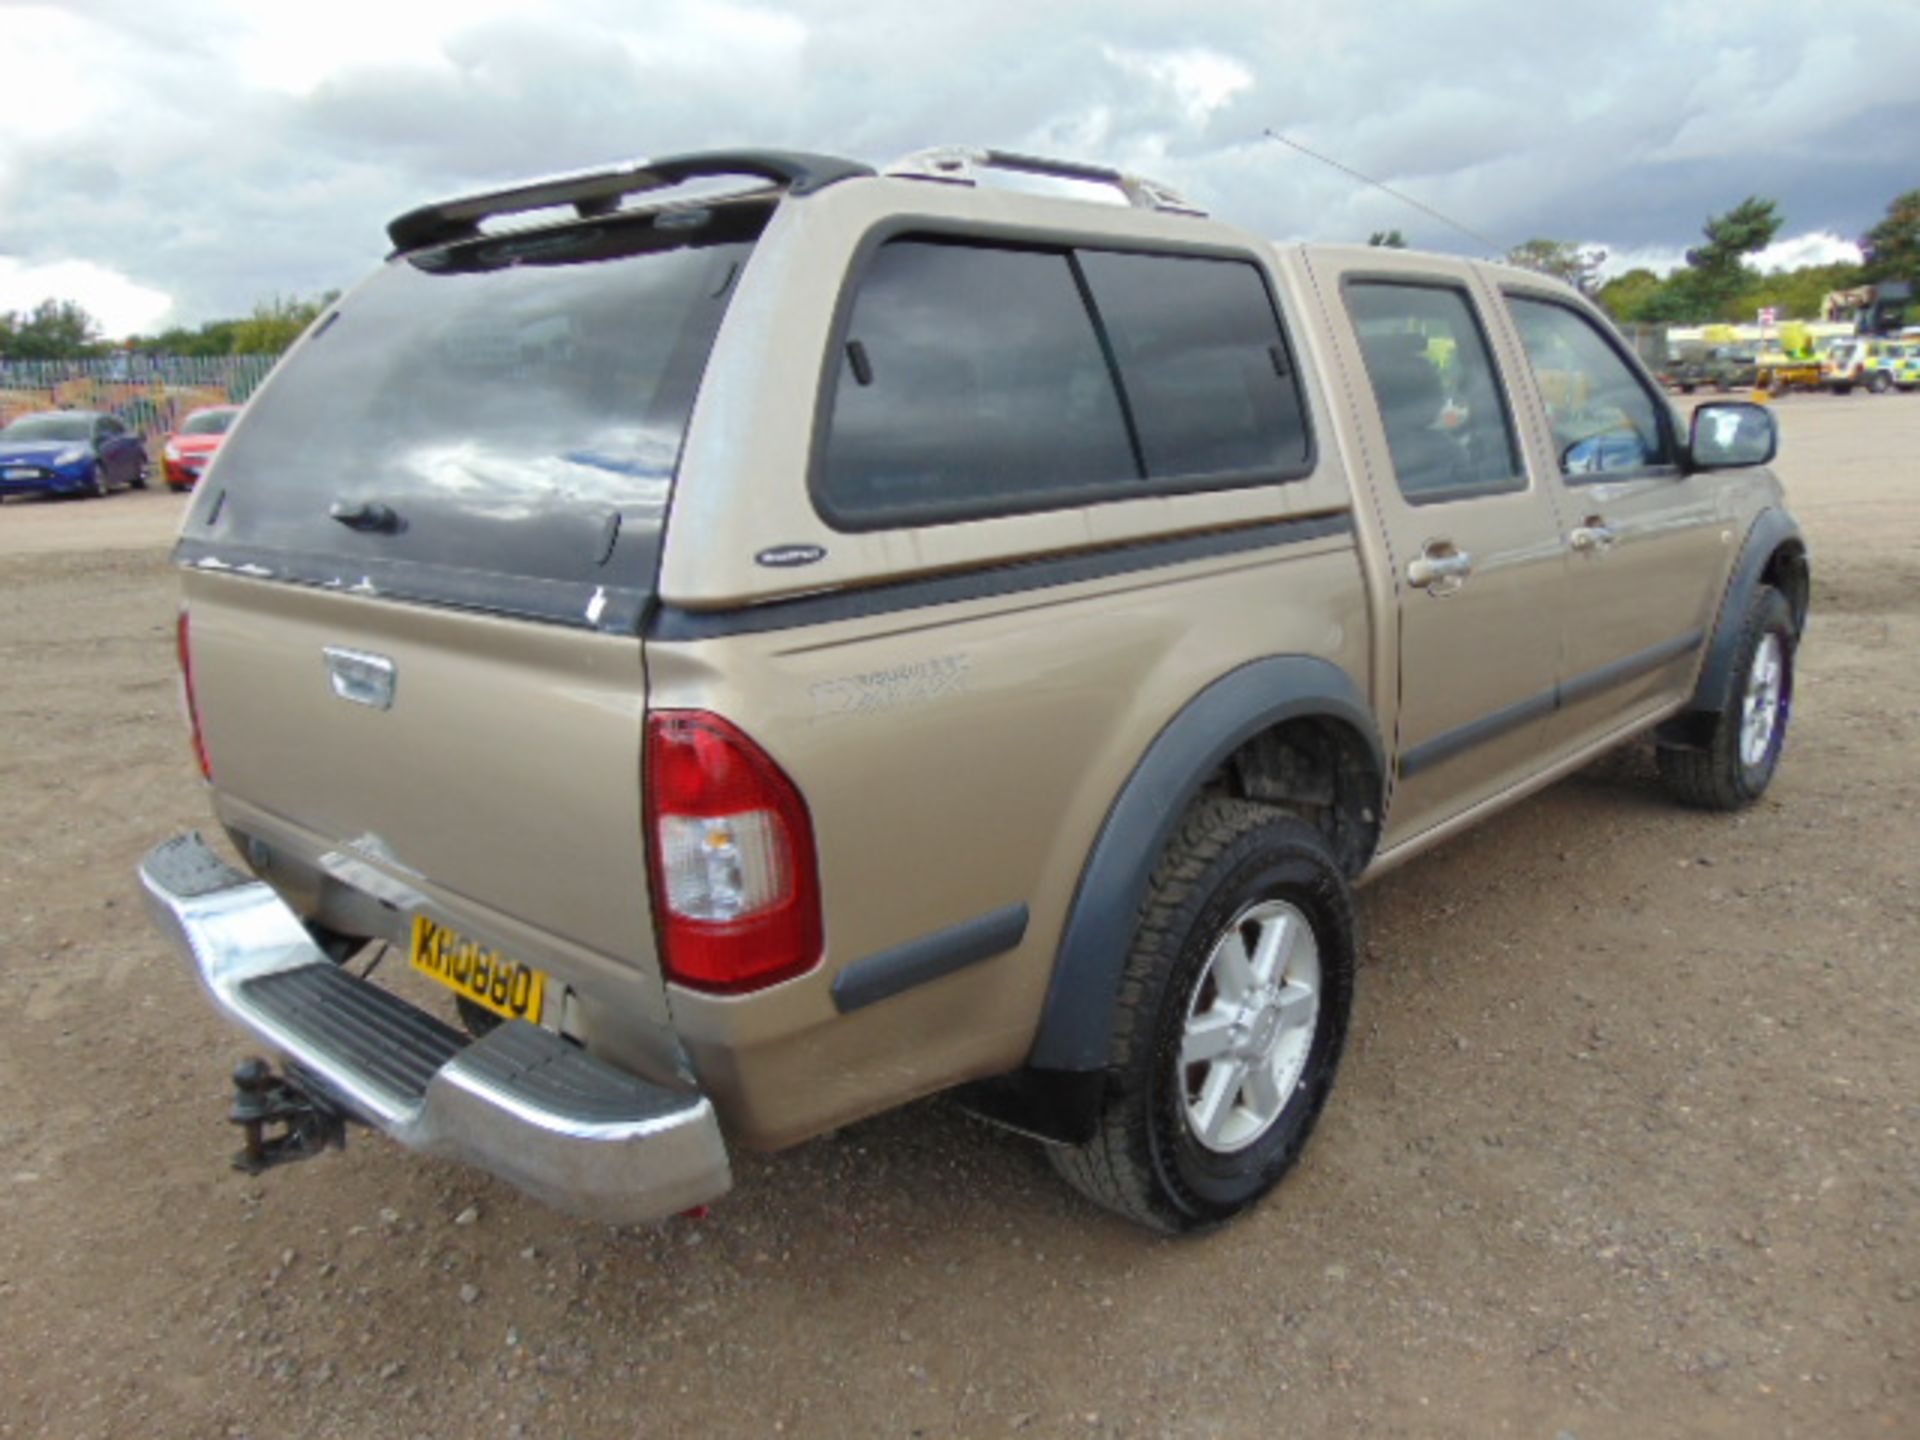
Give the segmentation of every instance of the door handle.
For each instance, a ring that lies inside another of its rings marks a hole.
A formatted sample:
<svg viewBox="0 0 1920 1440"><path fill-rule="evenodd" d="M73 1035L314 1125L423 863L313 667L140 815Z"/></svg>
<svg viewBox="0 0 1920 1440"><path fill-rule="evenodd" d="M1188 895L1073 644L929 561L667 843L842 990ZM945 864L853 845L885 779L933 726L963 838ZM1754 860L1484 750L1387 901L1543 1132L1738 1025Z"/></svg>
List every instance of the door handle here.
<svg viewBox="0 0 1920 1440"><path fill-rule="evenodd" d="M1617 535L1599 516L1590 516L1584 524L1570 531L1569 542L1572 548L1580 551L1599 552L1609 549L1616 543Z"/></svg>
<svg viewBox="0 0 1920 1440"><path fill-rule="evenodd" d="M1427 589L1435 595L1453 593L1472 572L1472 558L1469 553L1455 548L1449 541L1435 541L1428 545L1424 553L1409 564L1406 577L1413 587Z"/></svg>

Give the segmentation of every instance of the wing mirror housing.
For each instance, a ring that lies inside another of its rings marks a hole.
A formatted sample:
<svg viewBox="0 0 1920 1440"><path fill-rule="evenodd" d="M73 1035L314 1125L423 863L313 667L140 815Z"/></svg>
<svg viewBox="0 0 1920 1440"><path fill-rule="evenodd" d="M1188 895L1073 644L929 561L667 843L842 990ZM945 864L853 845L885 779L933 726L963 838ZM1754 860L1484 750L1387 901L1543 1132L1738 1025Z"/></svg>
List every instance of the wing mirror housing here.
<svg viewBox="0 0 1920 1440"><path fill-rule="evenodd" d="M1749 402L1718 402L1700 405L1693 411L1688 438L1689 469L1694 471L1758 466L1770 462L1778 453L1778 427L1770 407Z"/></svg>

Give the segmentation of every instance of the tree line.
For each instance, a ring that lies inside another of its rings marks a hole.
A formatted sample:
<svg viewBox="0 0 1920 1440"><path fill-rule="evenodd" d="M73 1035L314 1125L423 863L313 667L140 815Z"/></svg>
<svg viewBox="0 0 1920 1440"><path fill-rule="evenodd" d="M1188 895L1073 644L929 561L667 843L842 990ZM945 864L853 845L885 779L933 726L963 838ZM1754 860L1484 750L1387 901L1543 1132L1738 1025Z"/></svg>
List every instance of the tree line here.
<svg viewBox="0 0 1920 1440"><path fill-rule="evenodd" d="M1781 319L1822 320L1821 301L1830 292L1886 281L1920 282L1920 188L1894 198L1884 218L1861 238L1862 261L1829 263L1761 273L1745 258L1767 247L1784 224L1775 201L1752 195L1722 215L1710 217L1703 227L1704 243L1686 252L1686 263L1663 278L1643 266L1602 282L1599 275L1607 252L1551 238L1533 238L1507 251L1506 262L1558 278L1594 297L1621 323L1697 323L1749 321L1763 308L1773 308ZM1374 247L1403 248L1408 243L1400 230L1374 231L1367 242Z"/></svg>
<svg viewBox="0 0 1920 1440"><path fill-rule="evenodd" d="M1863 259L1760 273L1746 259L1772 242L1784 222L1775 201L1753 195L1704 223L1704 243L1688 251L1685 264L1663 278L1642 267L1601 282L1598 276L1607 252L1549 238L1532 238L1507 252L1508 262L1554 276L1593 296L1621 323L1706 323L1750 320L1762 308L1773 308L1781 319L1819 320L1822 297L1830 292L1879 281L1902 280L1920 285L1920 188L1895 197L1882 220L1860 238ZM125 350L190 357L281 353L340 293L330 291L311 299L276 297L256 305L250 316L170 329L117 344L103 340L98 322L74 301L49 299L25 312L0 312L0 360L54 360L97 358ZM1398 249L1408 244L1401 230L1374 231L1368 244Z"/></svg>
<svg viewBox="0 0 1920 1440"><path fill-rule="evenodd" d="M0 312L0 359L25 361L92 359L130 351L188 357L213 357L233 355L276 355L285 350L338 296L335 290L311 299L278 297L256 304L250 316L210 321L195 327L173 327L149 336L137 336L120 343L103 340L99 322L75 301L49 299L26 311Z"/></svg>

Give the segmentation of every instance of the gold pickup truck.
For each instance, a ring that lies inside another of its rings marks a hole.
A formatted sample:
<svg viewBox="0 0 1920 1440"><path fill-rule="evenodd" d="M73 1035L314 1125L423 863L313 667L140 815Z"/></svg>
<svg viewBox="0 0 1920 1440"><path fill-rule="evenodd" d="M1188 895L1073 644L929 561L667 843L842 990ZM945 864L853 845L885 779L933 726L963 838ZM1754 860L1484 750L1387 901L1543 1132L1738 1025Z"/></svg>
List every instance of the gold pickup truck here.
<svg viewBox="0 0 1920 1440"><path fill-rule="evenodd" d="M1805 546L1769 470L1776 428L1764 407L1717 402L1681 417L1603 317L1572 290L1528 272L1432 254L1272 243L1205 215L1163 185L1099 168L988 151L938 150L888 168L776 151L677 156L424 206L392 222L390 259L318 319L253 400L199 487L178 543L180 651L197 758L224 842L176 837L141 866L150 907L222 1012L272 1054L235 1072L246 1168L321 1154L350 1122L479 1166L573 1213L629 1223L704 1203L728 1189L733 1147L778 1148L936 1091L1044 1142L1063 1176L1099 1203L1164 1232L1205 1229L1253 1204L1295 1161L1332 1089L1356 979L1352 888L1634 737L1649 737L1680 800L1730 810L1761 794L1780 759L1810 587Z"/></svg>

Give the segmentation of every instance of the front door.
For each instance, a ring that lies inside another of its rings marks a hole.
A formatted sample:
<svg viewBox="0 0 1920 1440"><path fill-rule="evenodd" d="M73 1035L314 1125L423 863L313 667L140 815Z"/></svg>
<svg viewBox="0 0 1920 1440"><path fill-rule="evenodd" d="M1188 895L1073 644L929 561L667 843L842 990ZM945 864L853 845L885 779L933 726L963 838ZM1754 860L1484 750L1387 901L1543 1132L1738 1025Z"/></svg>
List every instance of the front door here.
<svg viewBox="0 0 1920 1440"><path fill-rule="evenodd" d="M1393 571L1399 635L1396 781L1386 825L1385 846L1396 846L1492 797L1540 767L1554 703L1560 635L1557 594L1567 566L1553 494L1526 468L1506 383L1493 356L1482 315L1484 295L1469 271L1427 258L1371 257L1322 277L1324 294L1339 293L1332 329L1345 371L1367 375L1372 403L1356 403L1370 486Z"/></svg>
<svg viewBox="0 0 1920 1440"><path fill-rule="evenodd" d="M1723 480L1685 471L1672 411L1600 322L1563 296L1509 287L1505 300L1532 373L1529 398L1547 454L1541 464L1559 478L1569 557L1559 708L1552 737L1555 748L1574 749L1597 743L1688 695L1732 557L1733 537Z"/></svg>

